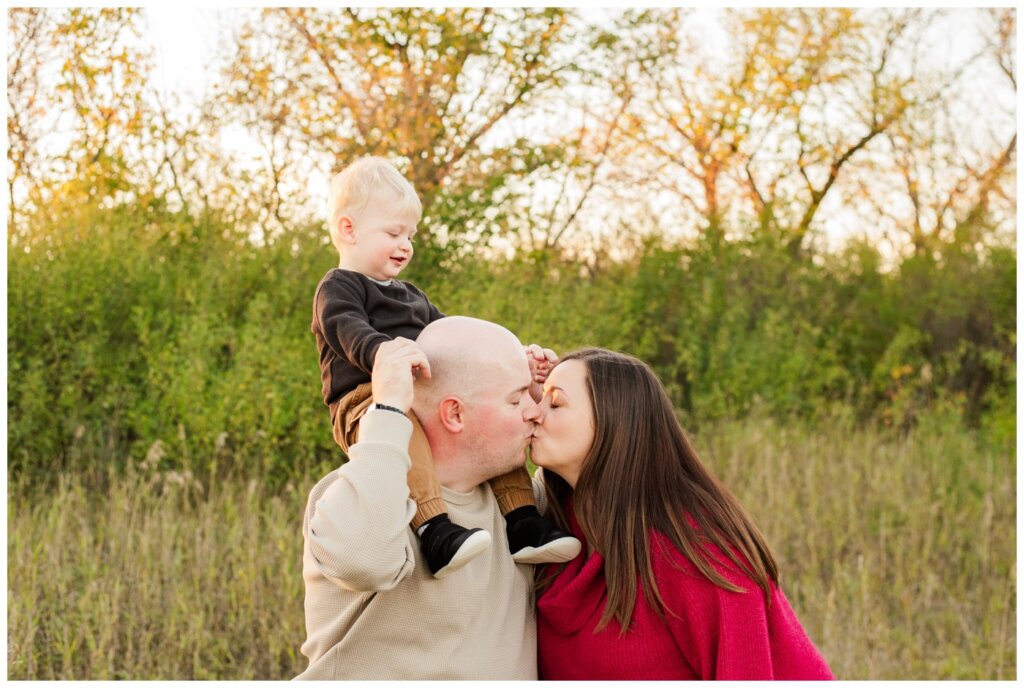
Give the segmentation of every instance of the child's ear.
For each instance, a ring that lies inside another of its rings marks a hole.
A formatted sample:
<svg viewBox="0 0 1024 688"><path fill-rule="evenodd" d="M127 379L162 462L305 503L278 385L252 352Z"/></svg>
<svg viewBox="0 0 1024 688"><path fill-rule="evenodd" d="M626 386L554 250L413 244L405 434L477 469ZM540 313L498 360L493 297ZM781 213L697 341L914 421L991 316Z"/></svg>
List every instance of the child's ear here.
<svg viewBox="0 0 1024 688"><path fill-rule="evenodd" d="M349 244L355 244L356 240L354 232L354 227L350 218L346 216L343 216L339 219L337 229L338 235L342 242Z"/></svg>

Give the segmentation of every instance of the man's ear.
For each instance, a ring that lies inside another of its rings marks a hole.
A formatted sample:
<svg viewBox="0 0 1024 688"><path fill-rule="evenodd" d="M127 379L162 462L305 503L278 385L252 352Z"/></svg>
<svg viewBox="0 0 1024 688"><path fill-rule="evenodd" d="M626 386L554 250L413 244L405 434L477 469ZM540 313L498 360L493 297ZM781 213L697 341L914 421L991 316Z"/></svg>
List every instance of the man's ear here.
<svg viewBox="0 0 1024 688"><path fill-rule="evenodd" d="M338 236L343 243L350 244L355 244L356 240L354 232L354 227L351 219L347 216L343 216L338 220L337 231Z"/></svg>
<svg viewBox="0 0 1024 688"><path fill-rule="evenodd" d="M461 400L456 397L446 397L440 403L438 408L440 420L445 429L452 433L459 433L463 431L464 427L464 419L465 407Z"/></svg>

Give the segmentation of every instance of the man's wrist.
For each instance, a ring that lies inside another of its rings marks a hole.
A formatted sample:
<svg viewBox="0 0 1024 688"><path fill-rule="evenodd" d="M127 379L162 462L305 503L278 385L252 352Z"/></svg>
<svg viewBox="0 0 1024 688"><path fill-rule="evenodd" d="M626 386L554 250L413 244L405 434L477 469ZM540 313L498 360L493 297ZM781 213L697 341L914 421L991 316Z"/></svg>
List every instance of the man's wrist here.
<svg viewBox="0 0 1024 688"><path fill-rule="evenodd" d="M392 405L379 403L374 402L370 408L374 408L382 410L389 411L403 415L407 414L402 409Z"/></svg>

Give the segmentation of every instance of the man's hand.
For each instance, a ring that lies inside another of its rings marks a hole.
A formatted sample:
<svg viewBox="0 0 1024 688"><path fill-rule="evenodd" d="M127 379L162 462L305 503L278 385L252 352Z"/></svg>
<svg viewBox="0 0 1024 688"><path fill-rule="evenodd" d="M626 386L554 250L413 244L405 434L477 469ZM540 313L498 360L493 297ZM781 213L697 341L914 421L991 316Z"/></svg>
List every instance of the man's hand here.
<svg viewBox="0 0 1024 688"><path fill-rule="evenodd" d="M396 407L407 413L412 404L414 393L413 382L416 374L424 378L430 378L430 369L426 354L411 340L399 337L394 340L382 343L377 350L372 373L372 395L375 403Z"/></svg>
<svg viewBox="0 0 1024 688"><path fill-rule="evenodd" d="M540 403L543 396L543 384L554 367L560 360L553 350L541 347L535 343L524 347L530 367L531 381L529 392L535 402Z"/></svg>

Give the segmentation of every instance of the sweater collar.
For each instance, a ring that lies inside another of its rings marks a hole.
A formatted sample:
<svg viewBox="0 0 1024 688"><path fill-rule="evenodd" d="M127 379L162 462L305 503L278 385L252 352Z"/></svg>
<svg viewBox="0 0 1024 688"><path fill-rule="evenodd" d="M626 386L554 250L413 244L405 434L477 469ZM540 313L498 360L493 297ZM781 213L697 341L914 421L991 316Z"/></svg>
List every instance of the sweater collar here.
<svg viewBox="0 0 1024 688"><path fill-rule="evenodd" d="M549 588L538 600L538 609L555 632L564 635L574 634L585 628L595 626L605 606L607 590L604 574L604 558L596 551L587 559L587 543L577 521L570 500L567 511L571 532L584 544L580 554L568 563Z"/></svg>

